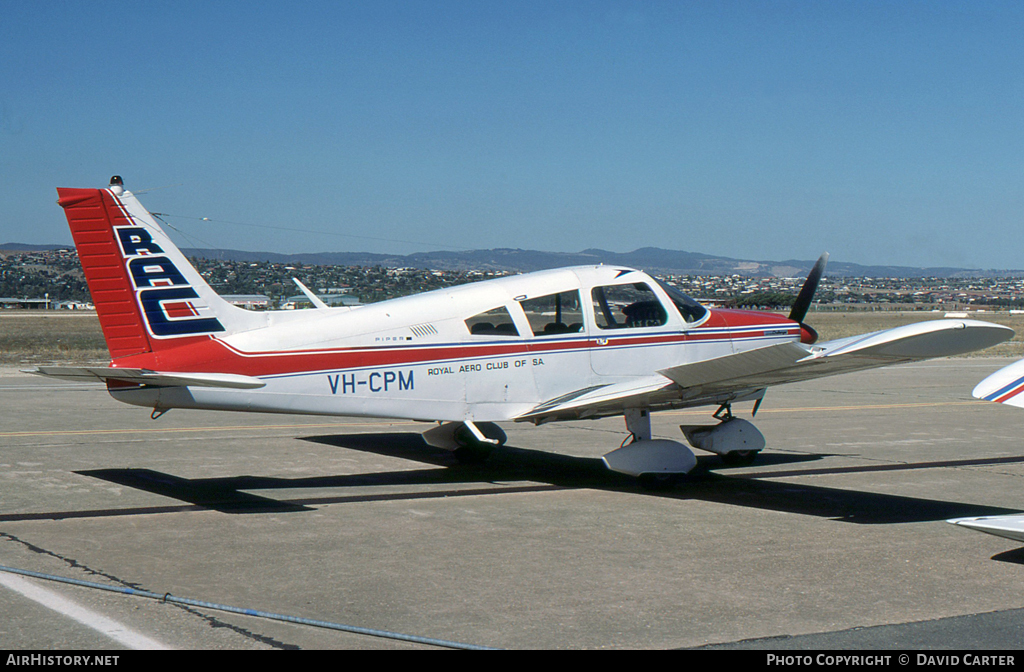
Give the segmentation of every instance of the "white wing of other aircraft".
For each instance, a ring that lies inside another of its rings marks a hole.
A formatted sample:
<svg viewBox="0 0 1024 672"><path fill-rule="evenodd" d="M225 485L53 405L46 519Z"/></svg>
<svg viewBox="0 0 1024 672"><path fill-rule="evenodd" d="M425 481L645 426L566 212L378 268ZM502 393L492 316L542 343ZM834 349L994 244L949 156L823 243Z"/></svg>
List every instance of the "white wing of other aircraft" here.
<svg viewBox="0 0 1024 672"><path fill-rule="evenodd" d="M1024 408L1024 384L1024 359L999 370L982 380L974 389L971 395L975 398Z"/></svg>
<svg viewBox="0 0 1024 672"><path fill-rule="evenodd" d="M974 389L971 395L975 398L1024 408L1024 365L1024 359L999 370L982 380ZM1003 515L952 519L947 522L970 529L1019 541L1024 543L1024 514Z"/></svg>
<svg viewBox="0 0 1024 672"><path fill-rule="evenodd" d="M669 481L693 468L697 458L683 443L652 437L650 412L705 405L717 406L716 425L682 427L691 446L717 453L728 461L749 461L765 446L764 436L749 422L732 417L731 403L755 400L755 413L769 386L910 361L954 355L988 347L1012 337L1011 329L974 320L937 320L818 344L816 332L803 321L828 257L822 254L787 316L754 311L710 309L642 271L616 266L571 267L501 278L371 304L355 310L317 305L317 310L250 312L227 303L212 290L117 176L106 189L58 189L112 359L109 367L37 367L32 373L78 380L104 380L115 400L152 408L154 417L171 408L186 408L416 419L439 423L423 435L428 443L474 460L506 439L497 421L544 422L623 415L629 443L604 456L610 469L652 480Z"/></svg>
<svg viewBox="0 0 1024 672"><path fill-rule="evenodd" d="M1020 542L1024 542L1024 514L975 517L951 519L946 522L973 530L1011 539Z"/></svg>

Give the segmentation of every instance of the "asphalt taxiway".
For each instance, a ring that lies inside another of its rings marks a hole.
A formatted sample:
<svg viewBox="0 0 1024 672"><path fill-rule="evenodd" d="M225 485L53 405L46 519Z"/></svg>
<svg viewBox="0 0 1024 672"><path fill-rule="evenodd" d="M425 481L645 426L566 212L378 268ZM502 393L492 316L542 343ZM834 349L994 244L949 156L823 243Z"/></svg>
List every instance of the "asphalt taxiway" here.
<svg viewBox="0 0 1024 672"><path fill-rule="evenodd" d="M707 454L689 480L671 491L644 491L634 480L606 471L599 458L626 438L621 419L533 426L505 424L510 441L483 465L463 465L419 440L423 423L174 410L153 421L147 410L119 404L101 386L51 381L9 369L0 371L0 565L101 584L448 642L499 648L800 648L842 647L1019 648L1019 609L1024 608L1024 551L1015 542L950 526L948 518L1024 511L1024 411L970 399L972 386L1010 359L968 358L923 362L770 389L756 419L769 447L751 467L729 467ZM0 572L0 649L108 649L155 646L213 649L334 648L430 648L436 646L131 596ZM683 440L677 425L711 422L711 408L654 415L655 436Z"/></svg>

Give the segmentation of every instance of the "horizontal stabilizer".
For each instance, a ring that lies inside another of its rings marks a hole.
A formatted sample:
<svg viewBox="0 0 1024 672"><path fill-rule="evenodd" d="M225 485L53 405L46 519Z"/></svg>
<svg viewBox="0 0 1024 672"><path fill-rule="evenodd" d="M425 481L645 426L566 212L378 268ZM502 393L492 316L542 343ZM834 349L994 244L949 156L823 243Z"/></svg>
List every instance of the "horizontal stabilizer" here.
<svg viewBox="0 0 1024 672"><path fill-rule="evenodd" d="M999 370L982 380L973 390L972 397L1024 408L1024 381L1024 359Z"/></svg>
<svg viewBox="0 0 1024 672"><path fill-rule="evenodd" d="M81 382L108 381L112 380L143 385L171 387L197 386L242 389L254 389L264 387L266 383L256 378L237 374L209 373L158 372L145 369L96 367L66 367L45 366L23 371L27 373Z"/></svg>
<svg viewBox="0 0 1024 672"><path fill-rule="evenodd" d="M1024 543L1024 515L1018 514L1005 515L952 519L946 522L970 529L1018 541Z"/></svg>

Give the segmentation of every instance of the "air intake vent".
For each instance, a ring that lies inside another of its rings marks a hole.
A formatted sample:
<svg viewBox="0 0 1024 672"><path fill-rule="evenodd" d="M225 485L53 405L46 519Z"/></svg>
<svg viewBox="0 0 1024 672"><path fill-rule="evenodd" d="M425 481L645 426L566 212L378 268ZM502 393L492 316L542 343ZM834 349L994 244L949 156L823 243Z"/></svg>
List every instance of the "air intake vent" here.
<svg viewBox="0 0 1024 672"><path fill-rule="evenodd" d="M420 337L424 337L437 334L438 333L435 327L430 324L422 324L410 327L410 329L415 336Z"/></svg>

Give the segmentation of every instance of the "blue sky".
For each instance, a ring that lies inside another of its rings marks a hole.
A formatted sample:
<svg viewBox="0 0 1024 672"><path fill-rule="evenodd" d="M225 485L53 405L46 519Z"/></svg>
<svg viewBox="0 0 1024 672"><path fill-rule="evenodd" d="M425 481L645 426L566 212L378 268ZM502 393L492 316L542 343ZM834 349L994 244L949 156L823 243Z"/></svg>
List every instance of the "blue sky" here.
<svg viewBox="0 0 1024 672"><path fill-rule="evenodd" d="M355 2L0 2L0 242L70 243L54 186L101 187L119 173L150 210L168 214L182 245L287 252L342 251L395 252L508 247L574 252L594 247L618 251L654 246L750 259L813 259L827 249L835 260L869 264L1024 269L1024 2L723 1L675 2L426 0Z"/></svg>

